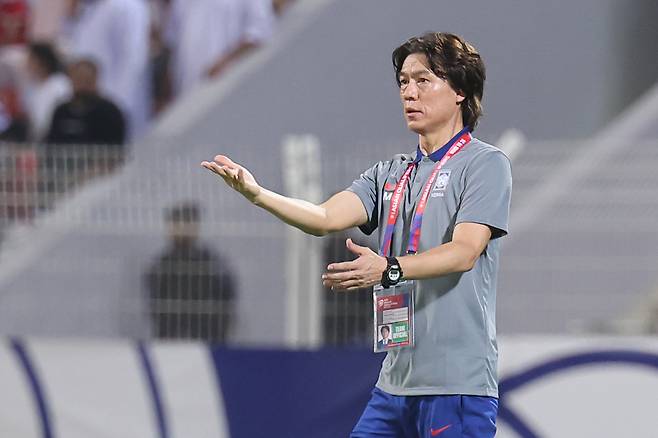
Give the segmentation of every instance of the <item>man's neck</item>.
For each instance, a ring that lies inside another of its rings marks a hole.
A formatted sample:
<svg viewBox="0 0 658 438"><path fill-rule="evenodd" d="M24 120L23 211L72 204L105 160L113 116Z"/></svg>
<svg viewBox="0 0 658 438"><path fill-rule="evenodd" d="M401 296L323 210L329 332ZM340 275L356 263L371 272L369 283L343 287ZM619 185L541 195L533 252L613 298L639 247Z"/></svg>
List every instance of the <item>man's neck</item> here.
<svg viewBox="0 0 658 438"><path fill-rule="evenodd" d="M419 145L421 150L424 154L429 156L431 154L442 147L464 128L464 127L461 117L458 117L429 134L423 135L419 135Z"/></svg>

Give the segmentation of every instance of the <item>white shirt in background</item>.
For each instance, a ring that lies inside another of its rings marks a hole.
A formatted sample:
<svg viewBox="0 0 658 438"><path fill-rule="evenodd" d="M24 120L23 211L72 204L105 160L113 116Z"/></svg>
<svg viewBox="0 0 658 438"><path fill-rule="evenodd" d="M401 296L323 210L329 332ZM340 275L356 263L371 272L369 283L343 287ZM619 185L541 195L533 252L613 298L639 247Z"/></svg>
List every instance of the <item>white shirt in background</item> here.
<svg viewBox="0 0 658 438"><path fill-rule="evenodd" d="M72 88L69 79L66 75L59 73L51 74L45 81L39 83L35 82L30 83L25 89L24 100L29 121L29 141L42 141L48 133L54 111L58 105L67 101L71 98L72 92Z"/></svg>
<svg viewBox="0 0 658 438"><path fill-rule="evenodd" d="M197 85L206 78L206 72L216 61L233 50L243 41L256 44L262 43L269 39L272 33L274 18L271 0L172 0L166 40L173 51L173 64L174 88L178 94L185 92Z"/></svg>
<svg viewBox="0 0 658 438"><path fill-rule="evenodd" d="M100 91L119 106L128 122L130 135L133 138L140 136L146 127L150 112L150 83L148 63L149 59L149 36L150 28L149 7L145 0L89 0L83 3L84 7L80 15L74 20L68 23L66 48L72 58L87 57L94 59L100 66Z"/></svg>

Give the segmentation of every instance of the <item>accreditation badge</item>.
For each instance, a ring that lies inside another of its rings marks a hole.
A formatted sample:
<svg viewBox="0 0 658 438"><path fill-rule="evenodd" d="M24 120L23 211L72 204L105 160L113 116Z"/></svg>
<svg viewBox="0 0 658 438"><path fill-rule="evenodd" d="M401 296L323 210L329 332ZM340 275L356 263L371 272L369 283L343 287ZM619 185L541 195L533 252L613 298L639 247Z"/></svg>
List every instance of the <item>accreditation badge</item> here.
<svg viewBox="0 0 658 438"><path fill-rule="evenodd" d="M385 289L380 285L375 286L373 292L374 316L374 329L373 338L374 352L381 352L404 347L414 347L414 312L413 291L416 283L412 281L404 281Z"/></svg>

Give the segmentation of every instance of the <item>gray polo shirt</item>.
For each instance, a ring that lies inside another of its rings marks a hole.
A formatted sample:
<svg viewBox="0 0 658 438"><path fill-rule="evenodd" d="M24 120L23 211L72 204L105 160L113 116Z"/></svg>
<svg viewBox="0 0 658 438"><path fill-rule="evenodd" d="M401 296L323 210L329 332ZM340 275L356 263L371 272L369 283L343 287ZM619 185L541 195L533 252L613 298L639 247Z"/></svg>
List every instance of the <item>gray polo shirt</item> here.
<svg viewBox="0 0 658 438"><path fill-rule="evenodd" d="M496 289L501 237L507 234L512 182L510 160L497 148L473 138L471 142L445 164L435 183L425 211L418 253L451 241L454 228L458 223L469 222L488 225L492 230L492 238L472 270L419 281L415 293L415 346L387 352L376 387L393 395L437 395L450 394L498 396L497 382L496 303ZM368 222L359 228L368 235L378 228L380 243L385 231L391 196L397 182L415 156L398 154L392 160L378 163L363 173L348 189L359 196L368 214ZM430 157L423 156L412 173L394 232L391 250L393 255L404 255L408 244L410 227L415 206L435 164Z"/></svg>

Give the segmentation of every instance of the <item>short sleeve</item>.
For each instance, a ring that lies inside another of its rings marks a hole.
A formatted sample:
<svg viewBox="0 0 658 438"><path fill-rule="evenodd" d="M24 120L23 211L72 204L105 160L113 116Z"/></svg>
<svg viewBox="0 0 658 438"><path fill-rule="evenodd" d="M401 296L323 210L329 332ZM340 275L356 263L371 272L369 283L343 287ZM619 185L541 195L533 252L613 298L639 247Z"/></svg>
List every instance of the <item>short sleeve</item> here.
<svg viewBox="0 0 658 438"><path fill-rule="evenodd" d="M246 3L246 13L244 25L244 39L249 42L255 44L263 43L271 37L273 31L274 21L274 14L271 0L248 0Z"/></svg>
<svg viewBox="0 0 658 438"><path fill-rule="evenodd" d="M467 222L477 223L489 226L492 231L492 239L504 236L508 233L509 223L509 215L512 185L511 165L508 158L500 151L486 151L476 156L466 168L464 186L456 220L457 224Z"/></svg>
<svg viewBox="0 0 658 438"><path fill-rule="evenodd" d="M369 236L378 226L378 202L379 198L378 193L378 175L381 163L379 163L364 171L352 184L347 190L356 194L360 199L364 206L368 216L367 222L359 227L362 232Z"/></svg>

